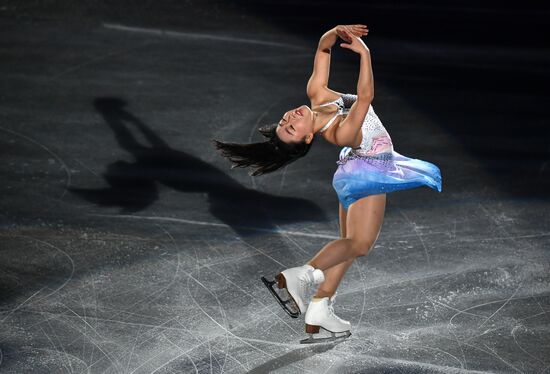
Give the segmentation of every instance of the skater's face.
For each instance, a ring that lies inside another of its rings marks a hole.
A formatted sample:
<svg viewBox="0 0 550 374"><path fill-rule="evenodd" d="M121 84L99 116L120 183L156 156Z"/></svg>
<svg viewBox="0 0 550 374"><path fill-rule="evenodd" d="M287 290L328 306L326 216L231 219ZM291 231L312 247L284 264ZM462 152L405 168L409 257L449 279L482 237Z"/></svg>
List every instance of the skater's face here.
<svg viewBox="0 0 550 374"><path fill-rule="evenodd" d="M285 113L280 120L276 129L276 134L281 141L288 144L291 143L299 143L306 142L308 145L313 139L314 120L313 113L307 105L304 105L290 110Z"/></svg>

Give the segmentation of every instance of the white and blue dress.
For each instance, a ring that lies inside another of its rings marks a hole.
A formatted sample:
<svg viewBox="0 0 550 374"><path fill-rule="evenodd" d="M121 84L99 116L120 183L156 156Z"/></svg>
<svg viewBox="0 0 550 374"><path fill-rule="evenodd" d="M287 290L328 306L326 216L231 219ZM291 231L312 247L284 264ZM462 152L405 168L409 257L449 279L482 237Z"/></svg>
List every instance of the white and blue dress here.
<svg viewBox="0 0 550 374"><path fill-rule="evenodd" d="M395 151L389 134L376 114L371 104L361 127L362 135L362 141L359 147L355 148L347 147L342 148L337 162L338 166L333 178L333 186L343 207L347 210L351 204L365 196L387 193L423 186L427 186L441 192L442 184L440 169L435 165L429 162L404 156ZM319 106L338 105L338 111L335 115L319 132L323 132L331 126L337 116L347 114L358 96L352 94L344 94L334 101Z"/></svg>

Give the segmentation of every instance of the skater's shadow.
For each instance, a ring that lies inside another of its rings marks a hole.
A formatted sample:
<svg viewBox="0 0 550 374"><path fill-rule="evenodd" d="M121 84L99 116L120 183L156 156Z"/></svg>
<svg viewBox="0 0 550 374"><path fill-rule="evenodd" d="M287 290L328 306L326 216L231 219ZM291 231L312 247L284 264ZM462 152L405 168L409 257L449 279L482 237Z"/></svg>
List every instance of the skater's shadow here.
<svg viewBox="0 0 550 374"><path fill-rule="evenodd" d="M298 198L274 196L245 187L215 167L187 153L173 149L144 123L124 107L128 104L123 99L106 97L94 99L94 107L102 116L113 131L120 146L133 155L134 161L130 162L119 160L109 165L103 175L110 187L98 189L75 188L69 189L74 193L89 201L102 206L119 206L122 214L134 213L145 209L159 198L158 183L165 185L179 191L189 193L206 193L208 200L210 213L231 227L237 232L244 235L252 233L248 228L274 229L276 224L310 220L318 221L325 219L323 211L316 205L310 201ZM133 125L144 137L150 145L141 144L130 129ZM194 212L181 212L181 216L191 216ZM207 152L215 152L213 147Z"/></svg>
<svg viewBox="0 0 550 374"><path fill-rule="evenodd" d="M266 362L246 373L249 374L255 374L272 372L280 368L288 366L296 362L301 361L310 357L317 355L317 354L326 352L334 348L341 341L336 341L330 343L318 344L291 351L281 356Z"/></svg>

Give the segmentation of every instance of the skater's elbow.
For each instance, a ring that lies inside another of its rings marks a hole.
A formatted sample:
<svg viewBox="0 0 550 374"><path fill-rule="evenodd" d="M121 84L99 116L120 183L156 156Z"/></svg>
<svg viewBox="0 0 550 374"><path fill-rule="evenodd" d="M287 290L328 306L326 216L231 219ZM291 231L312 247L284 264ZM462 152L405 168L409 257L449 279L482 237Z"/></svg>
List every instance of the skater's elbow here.
<svg viewBox="0 0 550 374"><path fill-rule="evenodd" d="M374 98L374 89L366 89L361 92L358 92L357 97L357 101L361 101L361 102L365 103L365 105L369 106L372 102Z"/></svg>

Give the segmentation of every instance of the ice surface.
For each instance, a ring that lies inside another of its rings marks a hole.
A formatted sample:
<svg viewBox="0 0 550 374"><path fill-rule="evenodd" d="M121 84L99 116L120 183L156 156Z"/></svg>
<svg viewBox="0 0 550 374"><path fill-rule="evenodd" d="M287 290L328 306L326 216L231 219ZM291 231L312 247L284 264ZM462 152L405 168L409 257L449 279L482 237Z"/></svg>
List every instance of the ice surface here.
<svg viewBox="0 0 550 374"><path fill-rule="evenodd" d="M276 121L285 110L303 103L313 55L312 42L266 27L270 43L252 33L231 37L219 31L186 30L184 26L166 29L144 24L128 24L126 29L109 23L61 25L46 18L40 22L5 22L2 28L0 139L1 216L0 247L0 373L73 373L385 373L548 372L550 365L549 208L547 167L542 163L500 174L511 161L499 153L493 159L476 150L477 132L458 135L451 118L442 122L441 111L409 96L410 90L394 82L407 75L407 68L394 62L414 56L429 68L430 60L413 48L403 52L396 41L373 40L377 81L376 109L401 153L435 162L443 172L443 193L424 188L389 194L383 229L373 251L352 265L339 289L335 312L352 323L352 337L337 345L300 346L297 342L305 337L303 319L290 319L273 300L259 278L305 262L329 241L338 237L337 200L330 183L339 149L317 141L308 156L274 174L252 180L244 170L233 169L213 151L209 140L254 141L259 124ZM354 91L358 61L335 60L331 80L338 91ZM419 80L424 100L457 99L451 88ZM484 114L469 114L467 120L483 124L482 116L494 110L480 106ZM497 102L499 93L486 93ZM528 116L526 126L537 121Z"/></svg>

